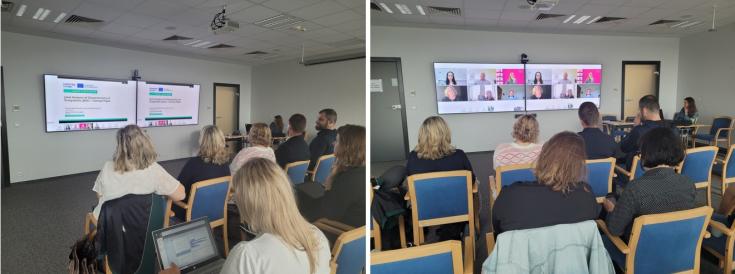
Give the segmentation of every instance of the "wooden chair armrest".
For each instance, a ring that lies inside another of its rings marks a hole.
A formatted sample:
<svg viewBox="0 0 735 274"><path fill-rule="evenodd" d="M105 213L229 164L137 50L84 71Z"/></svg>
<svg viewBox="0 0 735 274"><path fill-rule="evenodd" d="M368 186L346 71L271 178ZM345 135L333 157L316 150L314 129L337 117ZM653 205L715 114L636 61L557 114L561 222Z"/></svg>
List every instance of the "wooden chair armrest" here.
<svg viewBox="0 0 735 274"><path fill-rule="evenodd" d="M628 177L632 176L631 175L630 172L621 167L616 165L615 168L616 171L625 175Z"/></svg>
<svg viewBox="0 0 735 274"><path fill-rule="evenodd" d="M330 274L336 274L337 272L337 263L333 261L331 262L330 263Z"/></svg>
<svg viewBox="0 0 735 274"><path fill-rule="evenodd" d="M733 236L735 233L735 231L734 231L730 229L726 226L718 221L710 220L709 226L712 228L717 230L728 236Z"/></svg>
<svg viewBox="0 0 735 274"><path fill-rule="evenodd" d="M730 131L733 129L729 128L721 128L719 129L718 129L713 137L713 140L716 140L719 135L723 132L721 131Z"/></svg>
<svg viewBox="0 0 735 274"><path fill-rule="evenodd" d="M473 274L474 258L474 252L471 248L469 244L469 237L468 235L465 239L464 251L463 254L464 274Z"/></svg>
<svg viewBox="0 0 735 274"><path fill-rule="evenodd" d="M487 253L488 257L490 256L494 248L495 242L494 236L494 232L489 232L485 234L485 236Z"/></svg>
<svg viewBox="0 0 735 274"><path fill-rule="evenodd" d="M174 205L175 205L183 209L188 209L188 205L185 203L181 201L172 201Z"/></svg>
<svg viewBox="0 0 735 274"><path fill-rule="evenodd" d="M607 227L603 220L595 220L598 226L603 232L620 251L624 254L628 254L630 251L630 249L620 237L612 235L607 228Z"/></svg>
<svg viewBox="0 0 735 274"><path fill-rule="evenodd" d="M344 231L347 231L355 229L354 227L350 226L340 222L324 218L321 218L316 221L333 227Z"/></svg>
<svg viewBox="0 0 735 274"><path fill-rule="evenodd" d="M340 235L346 231L344 231L339 229L323 223L317 221L313 223L312 224L321 230L325 232L330 233L334 235Z"/></svg>

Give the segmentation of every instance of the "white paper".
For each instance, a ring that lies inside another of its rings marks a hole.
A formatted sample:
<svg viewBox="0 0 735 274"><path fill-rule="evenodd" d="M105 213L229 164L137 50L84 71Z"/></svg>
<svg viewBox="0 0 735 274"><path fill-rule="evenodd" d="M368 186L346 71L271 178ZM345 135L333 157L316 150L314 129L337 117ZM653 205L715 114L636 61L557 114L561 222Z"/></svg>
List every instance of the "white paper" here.
<svg viewBox="0 0 735 274"><path fill-rule="evenodd" d="M370 84L370 91L373 92L383 92L383 88L382 79L371 79Z"/></svg>

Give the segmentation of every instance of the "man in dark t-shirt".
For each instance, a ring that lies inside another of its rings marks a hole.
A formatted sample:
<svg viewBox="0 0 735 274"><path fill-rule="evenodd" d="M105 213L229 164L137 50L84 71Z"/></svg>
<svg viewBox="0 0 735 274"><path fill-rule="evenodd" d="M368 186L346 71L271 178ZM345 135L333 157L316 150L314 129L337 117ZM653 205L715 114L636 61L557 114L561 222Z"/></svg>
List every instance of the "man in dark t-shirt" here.
<svg viewBox="0 0 735 274"><path fill-rule="evenodd" d="M610 157L618 158L624 156L618 145L612 136L604 133L600 128L601 121L599 112L595 104L591 102L586 102L581 104L578 113L580 122L584 129L578 133L584 140L587 159L602 159Z"/></svg>
<svg viewBox="0 0 735 274"><path fill-rule="evenodd" d="M319 158L324 155L334 154L334 143L336 139L337 132L336 128L337 114L335 110L327 108L320 111L315 127L318 132L317 136L312 140L309 146L310 156L310 162L308 170L313 172L316 164Z"/></svg>
<svg viewBox="0 0 735 274"><path fill-rule="evenodd" d="M277 163L283 168L288 164L293 162L309 160L310 156L309 147L304 138L304 133L306 125L306 119L304 115L300 114L293 114L288 121L289 125L287 133L289 138L284 143L280 144L275 153Z"/></svg>

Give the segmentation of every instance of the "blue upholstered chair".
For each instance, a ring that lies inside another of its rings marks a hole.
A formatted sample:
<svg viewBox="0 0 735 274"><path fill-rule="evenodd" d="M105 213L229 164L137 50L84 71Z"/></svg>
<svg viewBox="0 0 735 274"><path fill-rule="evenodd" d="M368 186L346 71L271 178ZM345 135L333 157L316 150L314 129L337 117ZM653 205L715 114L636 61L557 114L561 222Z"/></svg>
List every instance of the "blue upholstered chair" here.
<svg viewBox="0 0 735 274"><path fill-rule="evenodd" d="M414 245L420 245L424 243L424 237L423 228L433 226L455 223L468 222L468 233L465 237L465 268L471 271L474 258L475 224L472 194L472 175L469 170L435 172L412 175L408 177L408 184L412 215Z"/></svg>
<svg viewBox="0 0 735 274"><path fill-rule="evenodd" d="M503 187L507 186L519 181L532 181L537 180L533 172L533 164L519 164L517 165L513 165L501 166L496 169L495 176L495 188L499 194Z"/></svg>
<svg viewBox="0 0 735 274"><path fill-rule="evenodd" d="M586 161L588 173L587 181L590 185L598 203L602 203L605 198L606 194L611 193L612 191L613 177L616 159L611 157L606 159L588 160Z"/></svg>
<svg viewBox="0 0 735 274"><path fill-rule="evenodd" d="M300 161L289 163L284 167L285 171L287 174L290 180L293 185L297 185L303 183L306 175L308 166L311 161L307 160L305 161Z"/></svg>
<svg viewBox="0 0 735 274"><path fill-rule="evenodd" d="M442 242L407 248L388 251L371 253L371 264L370 269L373 274L413 273L432 274L453 274L472 273L463 268L462 262L461 245L460 241L445 241Z"/></svg>
<svg viewBox="0 0 735 274"><path fill-rule="evenodd" d="M364 226L342 233L335 242L332 253L333 257L330 263L331 271L332 273L341 274L351 274L362 273L365 266L365 228Z"/></svg>
<svg viewBox="0 0 735 274"><path fill-rule="evenodd" d="M731 132L733 128L735 121L732 117L726 116L720 116L718 117L714 117L713 120L712 125L700 126L701 127L710 127L710 131L704 135L704 133L700 134L698 132L699 127L695 130L694 135L694 141L696 147L696 141L701 141L703 143L714 146L718 146L720 142L723 142L726 146L731 144Z"/></svg>
<svg viewBox="0 0 735 274"><path fill-rule="evenodd" d="M616 171L622 174L627 177L629 181L640 178L645 172L643 169L642 162L639 155L635 155L633 158L631 165L632 167L630 171L626 170L622 167L621 166L617 166L615 167Z"/></svg>
<svg viewBox="0 0 735 274"><path fill-rule="evenodd" d="M713 168L713 172L721 176L722 185L721 186L721 192L723 197L726 189L731 183L735 183L735 144L730 146L726 155L724 159L722 160L717 159Z"/></svg>
<svg viewBox="0 0 735 274"><path fill-rule="evenodd" d="M723 268L723 273L732 273L733 266L733 262L735 259L735 223L729 227L722 223L714 220L711 220L709 224L711 231L717 230L723 234L719 237L711 237L704 239L702 244L704 250L714 255L719 261L719 266Z"/></svg>
<svg viewBox="0 0 735 274"><path fill-rule="evenodd" d="M324 155L319 158L315 166L314 170L315 170L312 174L311 178L313 182L317 182L322 184L326 183L326 180L330 173L335 160L334 153L329 155Z"/></svg>
<svg viewBox="0 0 735 274"><path fill-rule="evenodd" d="M686 155L683 162L680 165L678 169L679 173L688 177L695 182L695 188L700 189L705 189L707 196L707 205L711 206L711 173L712 169L718 149L716 146L708 146L707 147L703 147L688 149L686 151Z"/></svg>
<svg viewBox="0 0 735 274"><path fill-rule="evenodd" d="M231 183L231 175L202 181L193 184L190 191L188 201L186 204L180 201L173 201L174 204L186 210L186 216L179 217L187 222L201 217L206 216L210 222L210 225L213 229L221 226L223 230L224 250L226 258L229 250L227 223L227 201L229 197Z"/></svg>
<svg viewBox="0 0 735 274"><path fill-rule="evenodd" d="M700 251L705 233L705 229L710 220L713 208L706 206L693 209L659 214L643 215L636 218L633 223L630 239L627 245L620 237L611 235L603 221L597 220L598 226L605 233L603 240L612 260L627 273L698 273L700 268Z"/></svg>

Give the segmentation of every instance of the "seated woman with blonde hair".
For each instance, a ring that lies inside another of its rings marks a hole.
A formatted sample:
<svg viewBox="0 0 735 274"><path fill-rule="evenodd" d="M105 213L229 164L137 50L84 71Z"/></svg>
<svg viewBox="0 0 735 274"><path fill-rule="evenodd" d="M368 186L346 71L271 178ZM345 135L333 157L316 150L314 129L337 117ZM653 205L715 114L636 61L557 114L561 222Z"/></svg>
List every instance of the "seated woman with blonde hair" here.
<svg viewBox="0 0 735 274"><path fill-rule="evenodd" d="M274 150L271 148L272 140L271 132L268 126L264 123L254 123L248 134L248 142L250 146L242 149L235 157L230 165L230 171L233 176L240 167L250 160L256 158L265 158L275 162L276 160Z"/></svg>
<svg viewBox="0 0 735 274"><path fill-rule="evenodd" d="M503 143L497 146L493 154L493 170L501 166L532 163L537 159L541 151L542 145L538 144L539 125L535 117L531 115L523 115L516 120L511 134L514 140L514 143Z"/></svg>

